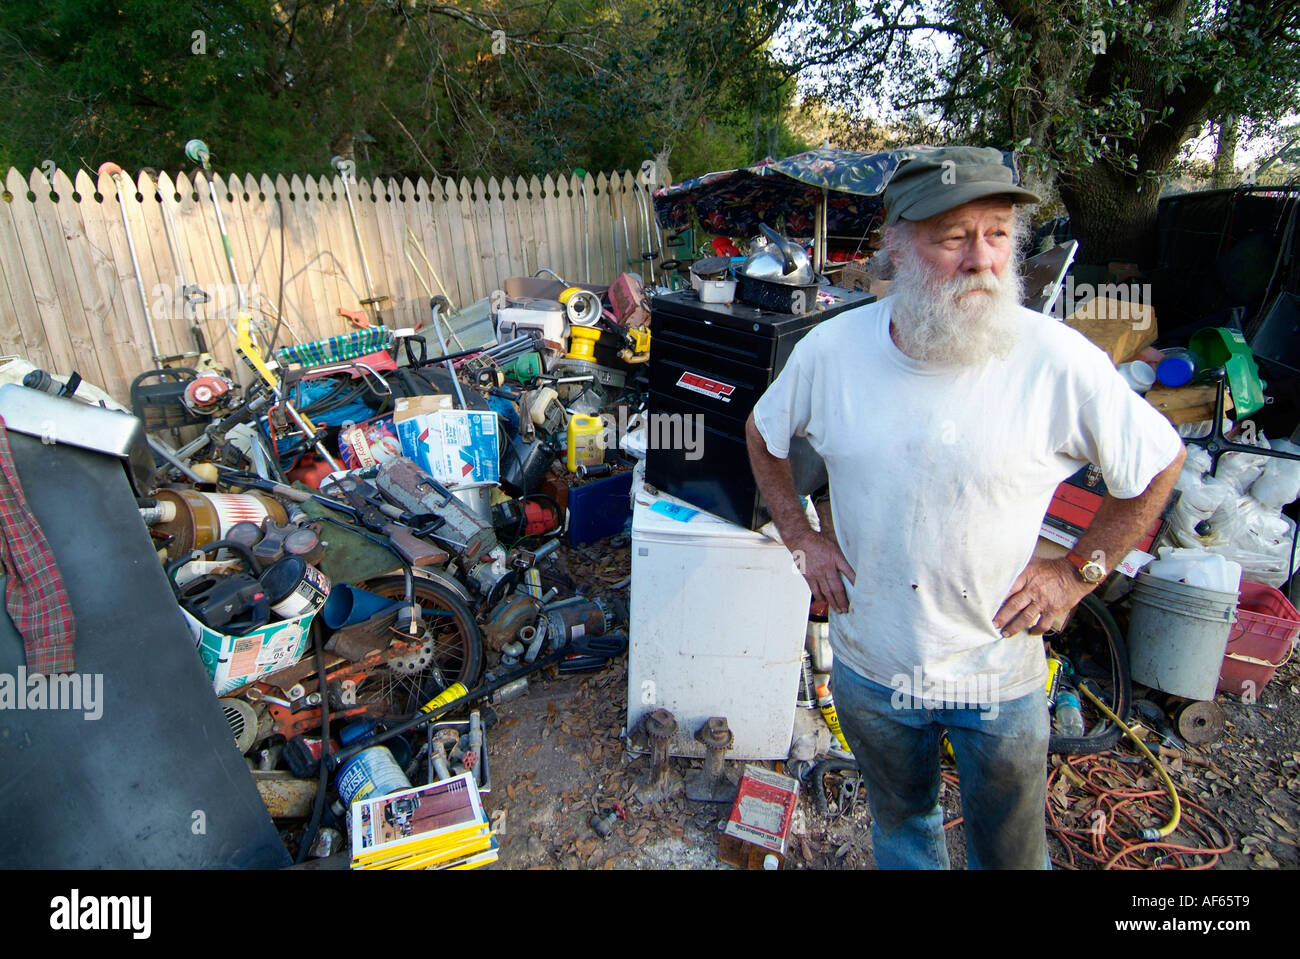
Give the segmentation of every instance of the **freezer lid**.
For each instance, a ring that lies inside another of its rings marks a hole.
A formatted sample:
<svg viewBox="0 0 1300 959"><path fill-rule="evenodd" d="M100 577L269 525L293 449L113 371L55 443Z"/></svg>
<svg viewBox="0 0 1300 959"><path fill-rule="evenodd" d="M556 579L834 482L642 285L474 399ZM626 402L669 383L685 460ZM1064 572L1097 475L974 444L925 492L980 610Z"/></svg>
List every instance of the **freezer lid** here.
<svg viewBox="0 0 1300 959"><path fill-rule="evenodd" d="M781 542L772 523L765 524L762 531L755 532L727 521L666 493L642 486L635 490L632 532L634 537L666 538L679 542L686 540L718 541L726 540L734 544L768 545Z"/></svg>

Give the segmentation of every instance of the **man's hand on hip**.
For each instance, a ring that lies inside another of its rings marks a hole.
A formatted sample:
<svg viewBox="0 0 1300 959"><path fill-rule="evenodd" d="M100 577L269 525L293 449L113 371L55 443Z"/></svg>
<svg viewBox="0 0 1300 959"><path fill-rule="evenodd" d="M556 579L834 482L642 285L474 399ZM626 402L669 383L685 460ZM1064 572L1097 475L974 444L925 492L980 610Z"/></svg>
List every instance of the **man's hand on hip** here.
<svg viewBox="0 0 1300 959"><path fill-rule="evenodd" d="M855 584L855 572L843 554L833 534L819 533L809 530L787 544L795 560L796 567L802 574L810 587L814 601L825 602L838 613L848 612L848 602L841 575L848 579L850 584Z"/></svg>
<svg viewBox="0 0 1300 959"><path fill-rule="evenodd" d="M1033 558L1015 581L1008 596L995 616L992 624L1005 636L1013 636L1026 629L1034 636L1062 627L1066 616L1094 586L1082 581L1070 560Z"/></svg>

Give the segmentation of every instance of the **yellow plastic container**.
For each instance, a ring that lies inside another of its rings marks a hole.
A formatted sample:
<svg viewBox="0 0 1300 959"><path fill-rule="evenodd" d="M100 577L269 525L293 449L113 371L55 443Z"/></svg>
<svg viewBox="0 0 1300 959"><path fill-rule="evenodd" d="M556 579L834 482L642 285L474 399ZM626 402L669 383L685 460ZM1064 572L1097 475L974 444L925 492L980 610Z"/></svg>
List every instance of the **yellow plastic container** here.
<svg viewBox="0 0 1300 959"><path fill-rule="evenodd" d="M603 422L600 417L578 414L570 415L567 430L567 447L566 464L569 472L576 472L580 465L591 466L598 465L604 461Z"/></svg>

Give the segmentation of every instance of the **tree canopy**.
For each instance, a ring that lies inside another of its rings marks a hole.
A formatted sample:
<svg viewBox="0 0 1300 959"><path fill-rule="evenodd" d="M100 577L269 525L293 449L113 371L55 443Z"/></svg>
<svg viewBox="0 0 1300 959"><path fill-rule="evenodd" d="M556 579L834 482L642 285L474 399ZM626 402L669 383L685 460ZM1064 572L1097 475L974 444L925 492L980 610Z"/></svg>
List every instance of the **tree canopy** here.
<svg viewBox="0 0 1300 959"><path fill-rule="evenodd" d="M129 168L179 166L183 142L197 136L209 141L216 163L227 169L325 169L332 154L354 154L360 173L447 175L501 174L636 167L648 156L671 152L676 168L700 173L717 162L747 163L767 150L795 91L764 47L789 15L781 0L563 0L470 5L413 0L231 0L190 5L157 0L57 0L34 18L29 5L6 0L0 4L0 73L10 108L0 120L0 161L31 168L49 159L66 168L114 160Z"/></svg>
<svg viewBox="0 0 1300 959"><path fill-rule="evenodd" d="M839 110L847 133L877 137L892 130L900 138L979 142L1023 150L1035 175L1058 189L1080 239L1082 260L1146 258L1161 181L1172 171L1182 145L1208 121L1233 116L1257 127L1280 120L1300 104L1300 3L1295 0L1073 0L871 0L826 0L821 32L813 22L804 22L798 47L819 46L815 62L797 64L825 102Z"/></svg>

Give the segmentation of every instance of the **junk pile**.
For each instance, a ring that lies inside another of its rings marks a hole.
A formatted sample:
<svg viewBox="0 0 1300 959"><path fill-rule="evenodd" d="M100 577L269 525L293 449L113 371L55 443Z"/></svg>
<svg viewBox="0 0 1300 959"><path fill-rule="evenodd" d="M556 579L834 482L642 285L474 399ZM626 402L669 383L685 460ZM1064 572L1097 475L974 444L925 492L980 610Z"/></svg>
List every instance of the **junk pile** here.
<svg viewBox="0 0 1300 959"><path fill-rule="evenodd" d="M285 770L300 784L298 814L312 810L311 826L298 842L298 857L337 852L348 829L354 867L474 866L496 857L478 793L490 790L487 740L496 715L490 707L525 692L530 676L551 665L566 673L599 668L627 649L626 611L607 599L559 594L542 569L566 532L574 545L622 532L626 517L592 492L633 465L619 454L617 426L640 413L638 374L648 356L647 302L637 277L625 273L608 290L514 277L491 314L494 340L449 353L446 339L473 331L472 317L444 314L445 300L433 298L431 322L440 349L431 359L424 335L377 326L264 355L244 314L238 320L239 354L256 376L242 389L226 370L172 381L162 369L136 412L154 431L162 481L140 508L214 689L237 726L240 749L255 762L264 796L286 797ZM174 448L159 434L187 417L204 417L196 435ZM451 818L444 795L466 799ZM423 809L443 810L424 822Z"/></svg>

